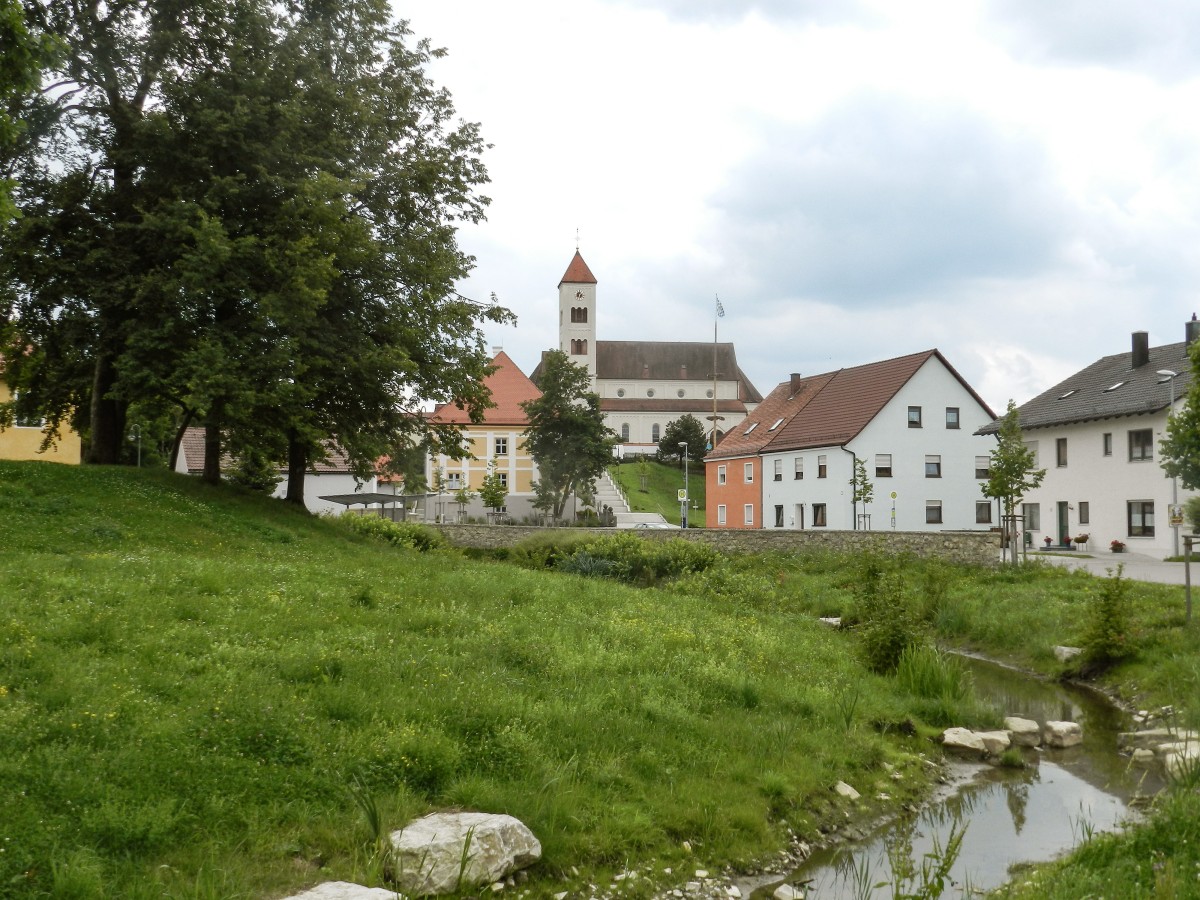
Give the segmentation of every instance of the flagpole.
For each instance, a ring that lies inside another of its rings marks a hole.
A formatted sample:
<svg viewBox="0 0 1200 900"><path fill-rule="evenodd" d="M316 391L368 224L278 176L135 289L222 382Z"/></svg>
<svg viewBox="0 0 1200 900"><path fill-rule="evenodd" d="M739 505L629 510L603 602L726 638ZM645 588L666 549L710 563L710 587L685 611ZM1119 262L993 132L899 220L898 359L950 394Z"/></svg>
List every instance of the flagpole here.
<svg viewBox="0 0 1200 900"><path fill-rule="evenodd" d="M717 432L719 419L718 412L718 399L717 382L718 378L717 361L718 319L725 314L718 295L714 295L715 300L714 330L712 375L713 379L713 404L712 429L710 445L711 449L715 449L717 441Z"/></svg>

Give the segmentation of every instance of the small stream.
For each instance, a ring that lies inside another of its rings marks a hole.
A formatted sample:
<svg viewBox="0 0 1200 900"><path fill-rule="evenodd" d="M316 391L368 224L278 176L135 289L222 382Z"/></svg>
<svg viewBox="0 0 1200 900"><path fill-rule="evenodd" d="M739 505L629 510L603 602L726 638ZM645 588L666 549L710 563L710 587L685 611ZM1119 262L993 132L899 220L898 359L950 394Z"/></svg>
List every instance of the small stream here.
<svg viewBox="0 0 1200 900"><path fill-rule="evenodd" d="M966 657L979 697L996 705L1003 713L1044 722L1049 720L1076 721L1083 727L1083 745L1065 749L1025 749L1026 769L1006 768L956 761L950 765L952 787L911 818L892 823L866 839L815 852L802 867L784 878L756 886L756 896L767 897L782 882L805 888L808 900L830 900L892 897L892 859L909 859L919 874L925 855L947 844L953 830L964 831L960 854L950 872L951 884L944 896L953 897L969 890L991 890L1014 878L1015 865L1048 861L1068 851L1095 833L1114 830L1139 815L1131 803L1156 793L1164 784L1160 771L1131 766L1117 751L1117 733L1131 729L1126 716L1101 696L1088 690L1039 680L986 661ZM905 889L912 890L921 883L919 878ZM886 887L870 887L884 881Z"/></svg>

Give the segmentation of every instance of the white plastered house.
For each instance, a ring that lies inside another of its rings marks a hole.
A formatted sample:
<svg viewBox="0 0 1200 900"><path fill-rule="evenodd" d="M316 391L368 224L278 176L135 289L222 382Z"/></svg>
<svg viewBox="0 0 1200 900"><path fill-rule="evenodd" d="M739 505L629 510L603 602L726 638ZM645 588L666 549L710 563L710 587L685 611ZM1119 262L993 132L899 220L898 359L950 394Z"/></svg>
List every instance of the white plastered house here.
<svg viewBox="0 0 1200 900"><path fill-rule="evenodd" d="M1131 351L1104 357L1017 408L1024 441L1036 454L1036 467L1047 470L1041 486L1024 496L1024 526L1034 547L1042 547L1048 536L1056 547L1064 537L1088 536L1088 551L1108 552L1113 539L1123 542L1128 550L1165 558L1175 552L1177 533L1188 529L1171 527L1170 509L1196 493L1175 482L1161 468L1160 446L1171 407L1181 408L1193 378L1187 347L1200 333L1200 324L1194 318L1185 325L1185 341L1151 348L1147 331L1132 334ZM995 433L999 423L984 427L983 433Z"/></svg>

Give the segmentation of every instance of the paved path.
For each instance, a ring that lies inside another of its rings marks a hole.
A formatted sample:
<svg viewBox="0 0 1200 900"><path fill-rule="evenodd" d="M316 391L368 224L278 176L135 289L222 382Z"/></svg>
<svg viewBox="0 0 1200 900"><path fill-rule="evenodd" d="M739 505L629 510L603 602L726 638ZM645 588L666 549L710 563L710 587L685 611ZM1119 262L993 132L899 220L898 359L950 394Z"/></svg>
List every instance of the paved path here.
<svg viewBox="0 0 1200 900"><path fill-rule="evenodd" d="M1109 570L1115 571L1118 565L1123 565L1123 577L1134 580L1181 585L1185 584L1185 564L1181 562L1165 562L1155 557L1134 552L1113 553L1109 552L1078 552L1074 551L1059 553L1037 551L1027 554L1030 559L1042 559L1049 563L1073 569L1083 569L1101 577L1109 576ZM1193 557L1191 580L1194 587L1200 591L1200 557Z"/></svg>

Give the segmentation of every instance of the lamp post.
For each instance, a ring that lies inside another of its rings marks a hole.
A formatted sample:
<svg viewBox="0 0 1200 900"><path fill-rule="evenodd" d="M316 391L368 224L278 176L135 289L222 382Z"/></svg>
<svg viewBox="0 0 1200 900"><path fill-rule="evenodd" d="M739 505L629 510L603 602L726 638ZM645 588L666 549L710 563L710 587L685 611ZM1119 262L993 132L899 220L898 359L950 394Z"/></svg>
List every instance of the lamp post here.
<svg viewBox="0 0 1200 900"><path fill-rule="evenodd" d="M679 442L679 446L683 449L683 455L685 467L685 484L683 494L681 498L681 529L686 529L688 526L688 504L689 500L688 481L688 442Z"/></svg>
<svg viewBox="0 0 1200 900"><path fill-rule="evenodd" d="M141 458L141 429L140 424L132 424L129 439L132 441L136 442L137 452L137 467L140 468Z"/></svg>
<svg viewBox="0 0 1200 900"><path fill-rule="evenodd" d="M1169 519L1173 534L1173 556L1179 556L1179 526L1176 522L1176 509L1178 500L1177 483L1177 477L1172 475L1172 494L1171 507ZM1173 411L1175 399L1174 381L1178 376L1177 372L1167 369L1157 370L1156 374L1168 382L1170 390L1170 409L1168 413L1168 420Z"/></svg>

